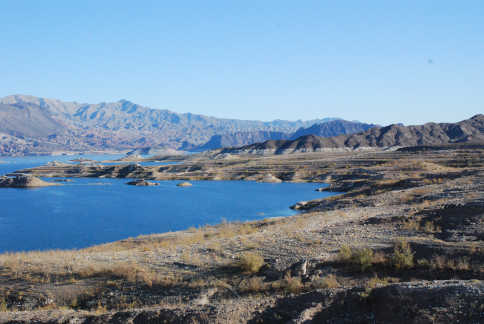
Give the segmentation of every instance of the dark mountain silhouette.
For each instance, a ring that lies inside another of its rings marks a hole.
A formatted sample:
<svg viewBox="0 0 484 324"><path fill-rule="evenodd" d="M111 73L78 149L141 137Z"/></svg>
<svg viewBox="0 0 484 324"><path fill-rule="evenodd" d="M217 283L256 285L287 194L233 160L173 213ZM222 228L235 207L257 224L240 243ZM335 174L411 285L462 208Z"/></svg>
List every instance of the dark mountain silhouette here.
<svg viewBox="0 0 484 324"><path fill-rule="evenodd" d="M414 146L430 146L463 143L484 143L484 115L480 114L469 119L456 123L429 123L422 125L413 126L391 125L384 127L375 127L363 132L349 135L343 135L326 138L313 135L306 135L293 140L270 140L262 143L258 143L237 148L233 148L221 150L222 153L272 153L277 154L301 152L308 152L321 151L333 149L355 149L371 147L372 148L394 148Z"/></svg>

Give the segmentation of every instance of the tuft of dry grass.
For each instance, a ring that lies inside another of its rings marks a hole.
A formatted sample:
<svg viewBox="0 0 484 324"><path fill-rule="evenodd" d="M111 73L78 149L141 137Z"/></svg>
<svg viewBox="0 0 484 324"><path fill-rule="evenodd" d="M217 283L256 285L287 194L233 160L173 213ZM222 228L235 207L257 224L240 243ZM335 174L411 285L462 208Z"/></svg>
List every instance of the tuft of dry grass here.
<svg viewBox="0 0 484 324"><path fill-rule="evenodd" d="M241 270L247 273L257 273L261 267L265 264L263 257L256 253L251 252L247 252L243 254L242 254L239 259L237 263L237 266L241 268Z"/></svg>
<svg viewBox="0 0 484 324"><path fill-rule="evenodd" d="M325 288L336 288L340 286L340 284L337 279L337 278L334 274L330 274L323 278L321 278L316 280L311 283L311 286L316 289Z"/></svg>
<svg viewBox="0 0 484 324"><path fill-rule="evenodd" d="M386 278L379 278L377 274L375 274L371 279L367 281L366 286L368 288L375 288L387 285L390 283L400 282L398 278L384 277Z"/></svg>
<svg viewBox="0 0 484 324"><path fill-rule="evenodd" d="M289 274L287 274L281 282L280 286L287 292L290 293L298 293L302 290L304 286L301 281L302 280L298 277L293 277Z"/></svg>
<svg viewBox="0 0 484 324"><path fill-rule="evenodd" d="M240 291L254 293L261 292L267 289L267 285L264 282L263 278L261 277L252 277L242 281L239 285L239 287Z"/></svg>

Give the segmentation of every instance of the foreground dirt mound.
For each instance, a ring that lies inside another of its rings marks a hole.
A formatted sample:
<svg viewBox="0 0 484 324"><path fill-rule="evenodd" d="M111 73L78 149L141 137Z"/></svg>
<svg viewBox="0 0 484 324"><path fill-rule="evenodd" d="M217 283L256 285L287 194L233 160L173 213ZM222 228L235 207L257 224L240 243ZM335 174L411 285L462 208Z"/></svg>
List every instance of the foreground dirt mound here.
<svg viewBox="0 0 484 324"><path fill-rule="evenodd" d="M412 283L400 283L373 289L356 288L344 289L324 289L294 296L284 297L276 301L275 305L242 321L253 324L258 323L400 323L483 323L484 285L481 281L456 281L439 281ZM112 323L218 323L218 313L214 307L206 306L187 309L170 309L154 308L98 314L85 312L40 311L18 316L14 319L0 318L1 323Z"/></svg>
<svg viewBox="0 0 484 324"><path fill-rule="evenodd" d="M484 285L482 281L474 284L464 281L434 281L419 283L401 283L373 289L356 288L347 290L336 289L332 291L322 290L283 299L277 302L275 306L254 317L250 323L361 323L472 323L481 323L484 319L483 315L484 295Z"/></svg>

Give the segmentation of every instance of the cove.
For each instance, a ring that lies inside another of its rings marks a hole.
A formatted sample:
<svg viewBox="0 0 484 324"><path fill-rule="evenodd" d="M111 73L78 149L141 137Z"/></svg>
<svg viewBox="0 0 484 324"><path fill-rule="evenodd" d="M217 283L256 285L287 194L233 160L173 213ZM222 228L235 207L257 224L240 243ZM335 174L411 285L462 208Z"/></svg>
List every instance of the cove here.
<svg viewBox="0 0 484 324"><path fill-rule="evenodd" d="M139 187L125 185L130 179L75 178L61 186L32 189L23 189L1 188L0 193L0 252L15 251L82 248L94 245L146 234L174 231L227 221L249 221L278 216L288 216L296 213L288 207L299 201L325 197L332 194L314 191L322 185L315 183L259 183L247 181L192 181L193 187L180 188L175 185L180 181L157 181L160 186L148 187ZM3 163L1 168L11 170L13 166Z"/></svg>

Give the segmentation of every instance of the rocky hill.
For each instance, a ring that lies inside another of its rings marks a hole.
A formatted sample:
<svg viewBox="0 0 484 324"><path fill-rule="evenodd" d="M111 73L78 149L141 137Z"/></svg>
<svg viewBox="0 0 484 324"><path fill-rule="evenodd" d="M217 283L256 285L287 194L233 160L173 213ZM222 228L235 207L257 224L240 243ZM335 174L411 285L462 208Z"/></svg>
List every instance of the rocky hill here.
<svg viewBox="0 0 484 324"><path fill-rule="evenodd" d="M168 148L180 148L184 142L188 145L200 145L206 143L212 136L244 132L276 132L291 133L302 127L306 127L325 120L299 121L289 121L277 120L269 122L222 119L189 113L181 114L166 110L152 109L125 100L109 103L87 104L21 95L12 95L0 99L0 155L17 155L58 151L119 150L147 147Z"/></svg>
<svg viewBox="0 0 484 324"><path fill-rule="evenodd" d="M292 134L290 133L266 131L245 132L231 133L233 134L214 135L207 143L198 146L190 145L185 145L181 147L193 151L204 151L227 147L238 147L255 143L262 142L269 140L280 140L295 139L305 135L316 135L322 137L329 137L355 133L369 129L378 126L371 124L367 124L356 121L348 121L340 119L326 118L324 122L318 123L306 128L302 127Z"/></svg>
<svg viewBox="0 0 484 324"><path fill-rule="evenodd" d="M375 127L359 133L325 138L313 135L303 136L293 140L271 140L261 143L254 144L236 148L224 149L219 152L223 153L278 154L301 152L312 152L336 149L391 148L428 145L442 145L460 143L484 143L484 115L480 114L469 119L456 123L429 123L422 125L413 126L391 125L384 127Z"/></svg>
<svg viewBox="0 0 484 324"><path fill-rule="evenodd" d="M301 128L291 135L290 139L296 139L302 136L309 135L314 135L322 137L332 137L342 135L346 135L365 131L378 126L373 124L368 124L355 121L349 121L338 119L337 120L327 121L329 122L315 124L310 127L306 128Z"/></svg>

